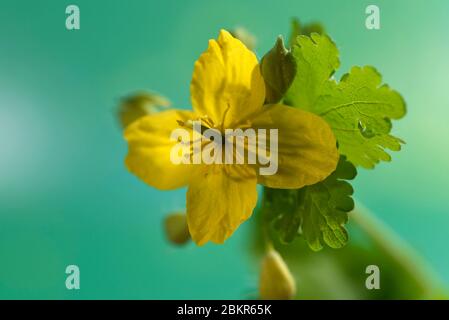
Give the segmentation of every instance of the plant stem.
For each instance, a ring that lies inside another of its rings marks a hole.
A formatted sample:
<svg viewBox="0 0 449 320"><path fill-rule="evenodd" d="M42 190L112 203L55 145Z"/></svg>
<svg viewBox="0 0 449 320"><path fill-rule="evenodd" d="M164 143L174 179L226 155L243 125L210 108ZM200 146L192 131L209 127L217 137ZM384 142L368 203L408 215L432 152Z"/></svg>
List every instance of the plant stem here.
<svg viewBox="0 0 449 320"><path fill-rule="evenodd" d="M357 203L356 207L350 215L350 219L368 235L375 244L385 251L390 257L394 261L404 269L422 290L425 296L431 296L435 294L435 289L439 287L437 284L437 277L431 269L412 247L406 243L391 229L377 218L365 207L361 204Z"/></svg>

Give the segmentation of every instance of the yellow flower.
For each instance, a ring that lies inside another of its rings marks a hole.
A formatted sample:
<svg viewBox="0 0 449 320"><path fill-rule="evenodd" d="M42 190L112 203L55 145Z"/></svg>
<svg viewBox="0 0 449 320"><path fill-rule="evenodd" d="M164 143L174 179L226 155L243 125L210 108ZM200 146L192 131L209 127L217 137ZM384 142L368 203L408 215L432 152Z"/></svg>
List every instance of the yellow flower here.
<svg viewBox="0 0 449 320"><path fill-rule="evenodd" d="M209 241L222 244L237 228L241 223L250 217L257 202L256 183L275 188L299 188L324 180L336 167L338 156L335 137L326 122L314 114L278 104L264 106L265 94L265 84L260 72L257 57L240 42L226 31L222 30L217 40L210 40L208 48L195 63L190 90L193 111L179 110L171 110L145 116L136 121L126 129L124 135L130 148L125 162L129 170L146 183L161 190L170 190L188 185L187 198L187 221L191 237L199 246ZM202 120L207 127L219 130L243 128L265 129L278 128L278 171L273 175L259 175L255 164L175 164L170 159L171 150L178 143L169 139L174 129L198 119Z"/></svg>

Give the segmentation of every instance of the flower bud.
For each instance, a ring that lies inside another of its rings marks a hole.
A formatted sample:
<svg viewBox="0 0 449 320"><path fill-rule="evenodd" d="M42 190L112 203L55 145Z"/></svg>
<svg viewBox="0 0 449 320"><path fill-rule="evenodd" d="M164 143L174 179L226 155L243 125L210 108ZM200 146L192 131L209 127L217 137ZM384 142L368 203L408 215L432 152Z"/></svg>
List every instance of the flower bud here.
<svg viewBox="0 0 449 320"><path fill-rule="evenodd" d="M151 93L139 93L127 97L123 99L119 107L118 113L118 117L123 129L125 128L136 120L148 114L159 111L162 108L166 108L170 106L170 101L164 97Z"/></svg>
<svg viewBox="0 0 449 320"><path fill-rule="evenodd" d="M271 248L262 261L262 265L260 277L260 298L270 300L283 300L292 299L296 292L296 285L295 280L284 261L277 251Z"/></svg>
<svg viewBox="0 0 449 320"><path fill-rule="evenodd" d="M254 50L256 45L256 37L252 34L246 29L242 27L236 27L231 33L234 37L238 39L250 50Z"/></svg>
<svg viewBox="0 0 449 320"><path fill-rule="evenodd" d="M164 223L166 236L171 243L175 244L180 245L184 244L188 242L190 238L189 230L188 229L186 215L183 213L173 213L168 215L165 219Z"/></svg>

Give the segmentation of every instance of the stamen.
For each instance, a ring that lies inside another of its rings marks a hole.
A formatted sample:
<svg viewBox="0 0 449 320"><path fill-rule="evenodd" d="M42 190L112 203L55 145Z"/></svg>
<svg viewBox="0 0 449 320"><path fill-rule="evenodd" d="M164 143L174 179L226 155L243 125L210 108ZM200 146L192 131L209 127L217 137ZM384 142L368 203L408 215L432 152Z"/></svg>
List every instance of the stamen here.
<svg viewBox="0 0 449 320"><path fill-rule="evenodd" d="M197 132L202 135L207 129L213 128L214 124L212 119L210 119L207 115L201 117L196 120L190 120L184 121L180 120L176 120L178 124L182 127L185 127L191 129L195 129L194 122L196 121L200 121L201 123L200 132Z"/></svg>
<svg viewBox="0 0 449 320"><path fill-rule="evenodd" d="M192 120L188 120L184 122L185 121L180 120L176 120L177 122L181 127L185 127L193 129L193 122Z"/></svg>
<svg viewBox="0 0 449 320"><path fill-rule="evenodd" d="M209 128L213 128L214 127L214 123L212 119L207 115L204 116L199 119L206 124Z"/></svg>

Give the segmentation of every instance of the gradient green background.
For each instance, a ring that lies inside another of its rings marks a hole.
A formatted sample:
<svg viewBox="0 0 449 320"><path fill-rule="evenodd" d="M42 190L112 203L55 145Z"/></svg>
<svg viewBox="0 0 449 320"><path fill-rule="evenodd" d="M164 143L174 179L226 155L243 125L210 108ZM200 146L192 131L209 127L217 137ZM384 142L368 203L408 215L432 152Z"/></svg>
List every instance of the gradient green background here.
<svg viewBox="0 0 449 320"><path fill-rule="evenodd" d="M403 237L433 266L445 283L449 286L449 206L448 201L449 119L449 1L236 1L91 1L0 1L0 298L242 298L257 288L257 267L247 256L248 224L243 225L224 246L215 246L175 248L167 243L161 228L164 215L170 211L185 208L185 190L161 192L148 187L126 171L122 163L127 149L113 113L120 97L139 89L152 89L169 97L177 108L189 107L189 84L194 61L207 46L208 39L216 37L220 28L246 27L258 37L257 54L261 55L271 47L278 33L287 35L291 16L296 16L306 22L317 20L324 24L340 49L342 65L338 77L353 65L375 65L381 72L386 82L403 94L408 104L408 117L394 125L394 133L408 141L402 152L393 154L393 163L379 165L374 172L361 170L355 183L356 197ZM371 31L364 28L365 7L373 2L381 7L381 31ZM72 3L79 5L81 12L81 31L65 30L65 7ZM65 266L75 264L81 268L81 291L68 291L65 287Z"/></svg>

